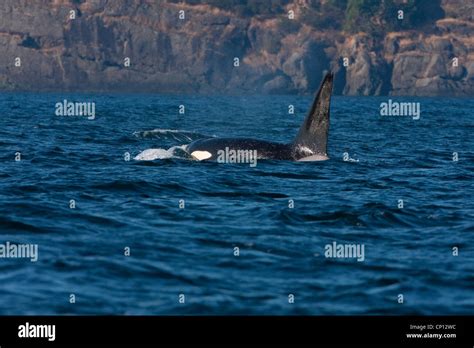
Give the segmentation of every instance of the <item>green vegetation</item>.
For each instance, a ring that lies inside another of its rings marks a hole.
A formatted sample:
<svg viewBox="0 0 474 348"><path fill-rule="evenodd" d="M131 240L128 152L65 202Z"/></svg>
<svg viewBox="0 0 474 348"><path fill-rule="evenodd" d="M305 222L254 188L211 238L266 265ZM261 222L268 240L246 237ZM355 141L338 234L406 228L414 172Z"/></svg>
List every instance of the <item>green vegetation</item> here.
<svg viewBox="0 0 474 348"><path fill-rule="evenodd" d="M345 13L345 18L344 29L351 32L356 32L361 31L370 33L411 29L417 29L426 25L431 24L445 15L438 0L408 0L405 2L393 0L349 0L347 6ZM398 18L399 11L403 11L403 19Z"/></svg>
<svg viewBox="0 0 474 348"><path fill-rule="evenodd" d="M376 0L349 0L345 13L345 18L344 29L350 31L356 32L357 31L370 32L374 30L374 25L371 21L371 18L375 16L380 7L383 2Z"/></svg>

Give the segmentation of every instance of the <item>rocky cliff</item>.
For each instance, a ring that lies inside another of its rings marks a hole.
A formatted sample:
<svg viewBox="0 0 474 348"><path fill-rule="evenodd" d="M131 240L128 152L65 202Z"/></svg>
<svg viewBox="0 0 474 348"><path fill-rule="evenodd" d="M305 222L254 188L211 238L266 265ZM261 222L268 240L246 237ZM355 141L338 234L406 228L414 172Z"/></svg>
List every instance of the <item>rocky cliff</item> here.
<svg viewBox="0 0 474 348"><path fill-rule="evenodd" d="M275 11L262 14L237 11L231 6L219 6L209 1L95 0L3 0L0 4L0 90L121 91L204 93L308 93L316 89L324 70L336 71L335 93L353 95L433 95L474 96L474 3L467 1L453 0L441 2L443 16L419 29L383 30L384 23L380 21L380 32L358 31L331 25L331 18L325 15L324 8L309 0L287 0ZM330 20L320 27L302 19L313 13L315 20Z"/></svg>

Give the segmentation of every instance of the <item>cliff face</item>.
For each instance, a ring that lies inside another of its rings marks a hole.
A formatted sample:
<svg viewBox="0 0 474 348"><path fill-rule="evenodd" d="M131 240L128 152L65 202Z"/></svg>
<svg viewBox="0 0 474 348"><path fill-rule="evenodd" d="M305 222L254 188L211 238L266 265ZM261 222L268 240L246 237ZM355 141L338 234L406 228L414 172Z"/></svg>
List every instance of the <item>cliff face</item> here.
<svg viewBox="0 0 474 348"><path fill-rule="evenodd" d="M308 2L301 0L294 0L285 5L284 14L259 16L251 16L205 4L144 0L3 0L0 4L0 90L67 90L176 92L197 93L312 93L317 87L324 70L337 71L335 92L339 94L362 95L445 95L474 96L474 5L466 5L462 0L452 0L442 4L446 16L437 21L430 30L421 32L412 30L391 32L376 37L363 33L348 34L342 30L330 29L320 30L306 24L295 24ZM290 20L286 14L290 10L295 10L295 20ZM76 17L72 20L70 11L74 11ZM130 58L130 66L126 66L126 58Z"/></svg>

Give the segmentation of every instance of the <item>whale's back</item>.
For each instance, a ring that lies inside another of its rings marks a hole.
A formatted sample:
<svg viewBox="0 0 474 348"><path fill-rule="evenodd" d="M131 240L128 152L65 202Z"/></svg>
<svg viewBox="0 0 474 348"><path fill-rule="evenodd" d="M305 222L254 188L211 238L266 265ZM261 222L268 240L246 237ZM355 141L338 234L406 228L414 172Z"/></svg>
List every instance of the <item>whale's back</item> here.
<svg viewBox="0 0 474 348"><path fill-rule="evenodd" d="M294 159L292 155L292 145L277 143L267 141L248 138L210 138L197 140L187 146L186 151L194 157L200 160L204 159L217 160L219 155L231 150L238 151L255 151L258 159L266 159L289 160Z"/></svg>

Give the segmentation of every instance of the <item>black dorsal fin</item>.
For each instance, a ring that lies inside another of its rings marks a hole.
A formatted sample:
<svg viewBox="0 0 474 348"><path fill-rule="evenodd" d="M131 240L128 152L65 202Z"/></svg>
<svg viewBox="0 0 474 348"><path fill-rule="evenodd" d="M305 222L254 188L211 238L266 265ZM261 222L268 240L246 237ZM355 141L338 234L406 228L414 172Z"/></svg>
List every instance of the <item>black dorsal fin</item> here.
<svg viewBox="0 0 474 348"><path fill-rule="evenodd" d="M329 127L330 104L333 84L333 73L327 73L324 78L314 100L312 106L293 143L293 146L303 150L308 149L315 154L327 156L327 142Z"/></svg>

